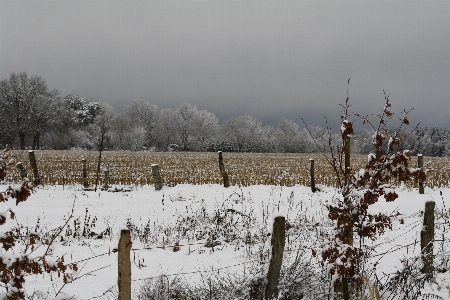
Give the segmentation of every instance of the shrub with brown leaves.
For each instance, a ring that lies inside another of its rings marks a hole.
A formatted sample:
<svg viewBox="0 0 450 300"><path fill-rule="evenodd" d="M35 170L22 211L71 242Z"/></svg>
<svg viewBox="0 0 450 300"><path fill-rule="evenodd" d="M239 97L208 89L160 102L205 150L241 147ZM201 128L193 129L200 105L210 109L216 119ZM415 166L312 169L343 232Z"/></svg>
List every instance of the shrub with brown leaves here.
<svg viewBox="0 0 450 300"><path fill-rule="evenodd" d="M369 211L369 207L383 197L390 202L398 198L395 188L400 182L415 179L425 180L426 176L425 171L419 168L410 168L411 151L400 149L400 143L403 138L400 134L403 127L409 124L407 116L410 111L403 111L400 120L401 124L395 131L390 131L387 126L388 122L394 115L390 110L389 97L385 95L385 105L380 115L376 116L378 121L376 126L369 120L369 116L363 116L356 114L365 124L369 124L374 131L372 142L375 148L375 152L368 155L367 165L354 173L349 163L350 153L346 151L353 132L353 122L348 120L349 99L347 95L345 105L341 105L344 109L341 119L341 128L342 144L334 149L330 143L330 155L322 153L334 171L338 193L327 205L328 217L337 223L334 237L325 244L322 250L323 263L328 265L337 291L343 293L345 300L363 281L361 264L370 254L370 249L361 246L363 239L375 240L387 230L392 228L392 219L400 214L396 212L388 215L383 213L374 214ZM357 236L360 245L354 245L353 240L354 232Z"/></svg>

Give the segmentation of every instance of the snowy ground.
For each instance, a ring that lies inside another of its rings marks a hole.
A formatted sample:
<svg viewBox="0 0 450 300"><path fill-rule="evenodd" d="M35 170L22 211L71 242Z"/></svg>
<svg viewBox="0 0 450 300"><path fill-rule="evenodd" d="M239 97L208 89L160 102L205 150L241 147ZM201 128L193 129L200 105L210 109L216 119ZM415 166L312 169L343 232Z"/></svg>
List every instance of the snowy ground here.
<svg viewBox="0 0 450 300"><path fill-rule="evenodd" d="M228 272L245 273L250 260L261 259L266 260L269 256L270 240L257 240L256 236L263 236L270 231L273 215L283 214L294 225L302 222L317 223L321 231L326 227L327 214L323 204L332 197L334 190L328 187L313 195L309 187L256 186L223 188L219 185L178 185L157 191L151 186L136 186L127 191L83 191L80 186L47 186L39 188L28 200L15 208L11 202L1 203L0 212L12 208L16 214L16 219L6 224L36 230L36 224L40 223L38 230L48 231L64 224L74 205L73 219L69 221L70 227L63 232L63 239L58 239L52 247L53 255L65 254L65 262L77 262L80 268L77 280L65 286L62 291L81 299L109 299L107 289L114 290L117 280L117 253L113 252L117 245L121 228L132 227L141 234L141 239L134 235L131 256L133 289L138 290L143 284L143 279L161 274L181 274L191 281L199 280L209 272L219 269ZM391 204L382 200L373 207L374 211L393 212L397 207L402 215L395 221L393 230L369 245L376 246L372 262L378 259L377 275L391 274L401 267L401 258L420 254L420 234L424 201L435 200L437 209L442 209L445 204L450 207L450 189L426 190L425 195L419 195L418 191L399 188L399 198ZM55 294L62 286L61 281L47 275L27 276L26 286L29 293L40 290ZM206 216L211 216L220 211L232 211L238 229L224 228L228 232L218 234L214 224L208 223ZM433 293L445 299L450 299L450 276L448 271L438 275L437 283L425 287L425 293ZM203 247L209 235L217 238L222 244L212 248ZM235 242L241 237L249 234L256 237L254 243ZM440 247L449 248L448 243L435 242L435 253ZM182 245L180 251L174 252L171 247L176 241ZM297 240L287 242L287 250L295 248ZM436 229L436 240L443 232ZM91 237L82 237L83 229L86 235L92 232ZM224 241L226 234L230 234L229 243ZM97 237L103 231L103 237Z"/></svg>

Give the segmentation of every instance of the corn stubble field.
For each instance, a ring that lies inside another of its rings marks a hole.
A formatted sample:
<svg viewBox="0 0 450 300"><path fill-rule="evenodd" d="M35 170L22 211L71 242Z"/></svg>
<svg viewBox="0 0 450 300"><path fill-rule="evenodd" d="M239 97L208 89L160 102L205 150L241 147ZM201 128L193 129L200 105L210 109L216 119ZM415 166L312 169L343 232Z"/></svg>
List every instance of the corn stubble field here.
<svg viewBox="0 0 450 300"><path fill-rule="evenodd" d="M222 180L218 167L218 155L214 152L145 152L103 151L102 156L99 184L103 184L103 169L109 169L109 184L114 185L144 185L153 184L151 165L155 163L159 165L163 182L175 184L220 184ZM224 153L224 164L230 178L230 184L238 186L263 185L277 185L286 186L303 185L308 186L310 182L310 167L309 159L315 159L315 183L333 187L335 184L333 171L322 154L304 153L291 154L281 153ZM69 151L47 150L45 151L35 151L36 158L42 183L52 185L57 184L61 185L82 184L82 159L86 157L89 184L95 184L96 173L98 161L98 151ZM426 185L431 188L445 187L450 185L450 159L446 157L424 157L424 165L431 169L427 177ZM32 174L27 151L12 151L12 156L16 162L22 161L29 175ZM367 163L367 155L353 154L351 158L352 169L358 170ZM8 179L12 182L17 182L21 179L18 170L11 168ZM412 157L410 167L417 167L417 157ZM416 182L405 182L407 187L418 187Z"/></svg>

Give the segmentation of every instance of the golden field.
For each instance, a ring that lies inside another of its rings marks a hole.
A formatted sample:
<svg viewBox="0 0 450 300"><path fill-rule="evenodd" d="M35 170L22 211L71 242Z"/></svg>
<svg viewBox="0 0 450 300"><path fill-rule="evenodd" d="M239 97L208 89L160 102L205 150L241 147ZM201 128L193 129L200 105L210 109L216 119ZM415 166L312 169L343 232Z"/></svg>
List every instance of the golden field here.
<svg viewBox="0 0 450 300"><path fill-rule="evenodd" d="M219 172L218 161L218 154L214 152L145 152L103 151L102 156L101 170L99 178L99 184L103 184L103 169L109 169L110 185L128 185L133 184L144 185L153 183L151 168L152 163L159 165L163 182L198 184L220 184L222 180ZM229 175L231 185L241 185L245 186L261 184L266 185L310 185L309 164L309 158L315 159L315 183L334 187L334 176L331 168L321 154L303 153L297 154L287 153L231 153L223 152L225 167ZM35 152L39 173L43 184L58 184L62 185L82 183L82 158L86 158L89 184L95 184L96 173L98 160L98 152L73 150L69 151L47 150L40 150ZM436 158L424 157L425 165L430 162L427 168L432 168L427 177L426 186L436 188L450 185L450 159L446 157ZM30 178L32 173L28 157L28 151L13 150L11 154L14 163L22 161ZM351 165L354 170L362 167L367 161L367 155L352 154ZM18 182L20 177L17 169L12 166L9 171L8 180L12 182ZM417 157L411 157L411 167L417 167ZM410 187L415 187L415 182L405 183Z"/></svg>

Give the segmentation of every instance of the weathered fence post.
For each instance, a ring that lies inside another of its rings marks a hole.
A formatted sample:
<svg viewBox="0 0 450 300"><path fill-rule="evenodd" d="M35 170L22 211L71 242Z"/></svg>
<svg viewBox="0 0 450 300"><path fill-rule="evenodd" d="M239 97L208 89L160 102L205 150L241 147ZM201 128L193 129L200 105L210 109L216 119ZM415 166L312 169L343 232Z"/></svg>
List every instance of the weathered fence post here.
<svg viewBox="0 0 450 300"><path fill-rule="evenodd" d="M162 183L159 168L160 167L156 164L154 164L150 167L152 167L152 173L154 184L155 190L161 190L162 188Z"/></svg>
<svg viewBox="0 0 450 300"><path fill-rule="evenodd" d="M423 227L421 233L421 249L422 253L423 265L422 273L429 273L433 271L433 252L434 230L434 223L435 219L434 217L435 201L427 201L425 204Z"/></svg>
<svg viewBox="0 0 450 300"><path fill-rule="evenodd" d="M109 187L109 171L108 169L104 169L104 189L108 189Z"/></svg>
<svg viewBox="0 0 450 300"><path fill-rule="evenodd" d="M346 179L348 179L350 175L349 173L350 171L350 158L351 152L350 137L347 137L345 140L345 171Z"/></svg>
<svg viewBox="0 0 450 300"><path fill-rule="evenodd" d="M418 183L419 185L419 194L424 194L424 184L422 180L420 178ZM422 154L418 154L418 168L423 168L423 156Z"/></svg>
<svg viewBox="0 0 450 300"><path fill-rule="evenodd" d="M275 218L273 226L272 241L271 239L272 249L272 254L269 266L269 269L267 277L267 284L265 292L265 299L278 299L279 289L278 290L279 278L282 264L284 248L285 248L285 217L280 216Z"/></svg>
<svg viewBox="0 0 450 300"><path fill-rule="evenodd" d="M223 178L224 187L229 187L229 180L227 172L225 170L224 164L223 162L222 151L218 151L219 161L219 168L221 175Z"/></svg>
<svg viewBox="0 0 450 300"><path fill-rule="evenodd" d="M315 187L314 168L314 159L309 158L311 159L309 159L310 163L310 180L311 190L314 194L316 190Z"/></svg>
<svg viewBox="0 0 450 300"><path fill-rule="evenodd" d="M38 184L40 183L39 172L38 174L38 169L34 152L34 150L30 150L29 153L29 158L33 173L33 178L37 183Z"/></svg>
<svg viewBox="0 0 450 300"><path fill-rule="evenodd" d="M18 162L16 165L17 169L18 169L22 180L27 177L27 175L24 167L22 163L23 162Z"/></svg>
<svg viewBox="0 0 450 300"><path fill-rule="evenodd" d="M131 267L130 252L132 244L130 234L130 230L126 229L122 229L118 247L118 289L119 291L118 300L131 300Z"/></svg>
<svg viewBox="0 0 450 300"><path fill-rule="evenodd" d="M88 188L87 171L87 167L86 158L83 158L82 160L83 170L82 169L83 184L84 188Z"/></svg>

